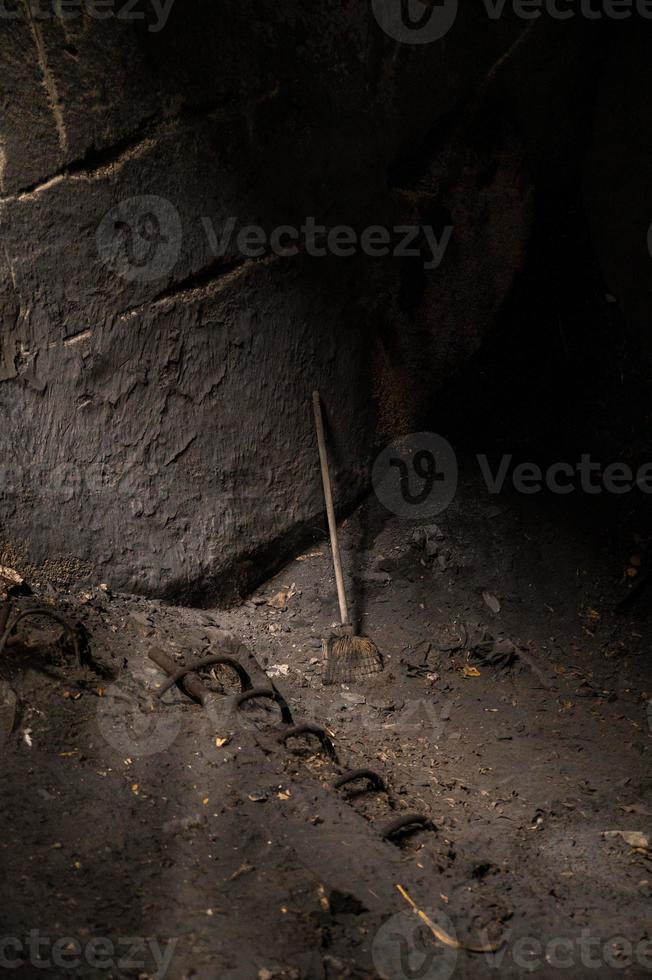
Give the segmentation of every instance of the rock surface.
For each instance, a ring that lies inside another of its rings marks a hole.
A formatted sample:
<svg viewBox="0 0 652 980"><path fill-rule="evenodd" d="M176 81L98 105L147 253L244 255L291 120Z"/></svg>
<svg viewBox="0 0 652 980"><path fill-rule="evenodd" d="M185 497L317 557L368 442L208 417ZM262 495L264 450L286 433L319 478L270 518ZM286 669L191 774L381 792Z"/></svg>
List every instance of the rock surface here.
<svg viewBox="0 0 652 980"><path fill-rule="evenodd" d="M309 399L315 385L322 390L332 431L338 504L348 508L365 490L374 447L390 433L417 429L434 383L477 348L509 292L526 250L537 183L567 180L561 153L542 169L540 147L570 143L592 84L592 56L576 29L504 19L489 23L482 12L463 11L446 39L427 45L402 44L384 34L368 6L329 0L308 13L299 3L205 4L183 0L160 28L151 21L16 18L3 25L0 60L11 97L0 104L0 404L4 468L0 497L0 560L64 584L85 579L145 593L204 603L250 585L290 553L323 510ZM281 224L300 228L311 217L325 226L428 225L451 238L437 268L425 269L423 258L278 256L269 246L257 257L245 259L234 240L217 256L215 246L230 218L271 232ZM565 105L571 87L578 93L574 107Z"/></svg>

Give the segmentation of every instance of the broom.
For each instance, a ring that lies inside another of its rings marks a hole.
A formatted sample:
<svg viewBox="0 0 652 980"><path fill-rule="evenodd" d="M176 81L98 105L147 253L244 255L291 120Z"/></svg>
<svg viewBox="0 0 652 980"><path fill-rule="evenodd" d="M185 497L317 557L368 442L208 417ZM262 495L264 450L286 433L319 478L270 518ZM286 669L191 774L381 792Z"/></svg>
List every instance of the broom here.
<svg viewBox="0 0 652 980"><path fill-rule="evenodd" d="M341 626L337 633L323 640L323 648L325 660L323 683L327 685L351 682L361 677L376 673L383 669L381 656L375 644L367 637L354 635L349 618L338 540L321 406L320 392L315 391L312 395L324 493L340 612Z"/></svg>

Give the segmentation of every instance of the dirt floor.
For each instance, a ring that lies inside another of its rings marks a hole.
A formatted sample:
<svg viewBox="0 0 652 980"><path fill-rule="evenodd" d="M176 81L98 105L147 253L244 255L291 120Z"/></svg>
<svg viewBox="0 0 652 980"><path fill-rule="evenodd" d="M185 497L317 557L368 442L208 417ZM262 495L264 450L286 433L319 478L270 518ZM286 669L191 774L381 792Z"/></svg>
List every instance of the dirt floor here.
<svg viewBox="0 0 652 980"><path fill-rule="evenodd" d="M574 503L516 495L490 496L470 466L452 506L435 520L417 524L391 516L372 498L343 524L342 543L359 621L384 654L384 672L349 686L324 687L321 639L336 621L337 604L327 543L319 541L238 606L227 611L194 610L112 593L104 587L64 594L31 582L35 594L13 600L21 608L44 602L84 627L87 643L83 668L52 623L27 618L2 656L4 730L0 896L3 970L17 977L155 977L238 980L367 978L600 977L644 977L652 974L652 785L649 762L652 685L647 594L628 591L645 581L646 539L633 524L615 543ZM158 702L155 693L165 676L147 657L155 647L181 666L217 651L234 656L248 669L253 686L275 685L296 723L314 722L328 732L338 759L314 737L278 738L285 727L279 705L263 700L236 706L237 677L229 667L208 668L201 675L216 696L202 708L175 687ZM383 839L383 831L397 816L418 812L430 821L410 834ZM385 790L359 782L335 789L338 774L369 767L384 779Z"/></svg>

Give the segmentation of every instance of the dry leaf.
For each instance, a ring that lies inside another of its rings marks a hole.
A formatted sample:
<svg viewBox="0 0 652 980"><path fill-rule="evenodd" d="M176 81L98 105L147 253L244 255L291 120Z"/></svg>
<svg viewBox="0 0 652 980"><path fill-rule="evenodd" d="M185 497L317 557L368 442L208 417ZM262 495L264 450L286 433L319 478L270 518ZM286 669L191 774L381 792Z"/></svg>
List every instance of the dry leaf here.
<svg viewBox="0 0 652 980"><path fill-rule="evenodd" d="M324 887L322 884L319 884L318 889L319 901L321 906L324 910L328 911L330 907L330 903Z"/></svg>
<svg viewBox="0 0 652 980"><path fill-rule="evenodd" d="M623 812L645 816L652 816L652 812L643 804L639 803L628 805L618 805L618 808L622 810Z"/></svg>
<svg viewBox="0 0 652 980"><path fill-rule="evenodd" d="M236 880L243 875L255 870L255 866L246 860L239 866L237 870L232 873L228 880L232 881Z"/></svg>
<svg viewBox="0 0 652 980"><path fill-rule="evenodd" d="M634 831L618 830L604 831L603 836L607 838L620 837L628 844L632 847L647 850L649 847L649 840L647 836L640 832Z"/></svg>
<svg viewBox="0 0 652 980"><path fill-rule="evenodd" d="M501 604L499 599L493 594L485 590L482 595L485 603L495 614L499 613L501 609Z"/></svg>
<svg viewBox="0 0 652 980"><path fill-rule="evenodd" d="M496 944L477 947L467 945L452 937L428 916L425 911L421 910L403 887L397 883L396 888L404 899L411 907L417 915L427 926L435 938L444 945L457 950L464 950L478 954L492 953L501 948L504 943L504 939L502 939Z"/></svg>
<svg viewBox="0 0 652 980"><path fill-rule="evenodd" d="M10 587L19 586L23 584L24 580L14 569L6 566L0 566L0 579L4 580L4 583Z"/></svg>
<svg viewBox="0 0 652 980"><path fill-rule="evenodd" d="M272 608L283 610L287 607L288 592L282 591L274 596L268 600L267 605Z"/></svg>
<svg viewBox="0 0 652 980"><path fill-rule="evenodd" d="M477 667L471 666L465 666L463 670L463 676L468 677L477 677L482 676L480 672Z"/></svg>

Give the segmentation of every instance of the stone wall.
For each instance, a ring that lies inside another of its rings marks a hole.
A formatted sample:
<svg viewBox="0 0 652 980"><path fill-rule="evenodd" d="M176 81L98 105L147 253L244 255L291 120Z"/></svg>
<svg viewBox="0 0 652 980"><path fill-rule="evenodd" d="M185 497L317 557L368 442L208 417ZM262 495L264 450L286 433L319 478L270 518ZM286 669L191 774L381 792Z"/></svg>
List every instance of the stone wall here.
<svg viewBox="0 0 652 980"><path fill-rule="evenodd" d="M114 587L208 602L250 585L321 524L321 490L309 403L313 386L322 389L332 435L339 504L348 507L364 492L375 447L388 435L421 425L433 384L480 345L523 262L538 187L568 180L567 157L576 152L593 91L595 53L577 28L505 19L491 24L479 9L461 10L455 29L435 44L407 45L384 34L367 3L327 0L311 9L295 0L224 2L177 0L162 27L143 4L144 20L36 18L22 7L1 26L0 53L4 93L0 106L0 443L3 465L0 505L0 558L29 575L66 582L105 581ZM263 254L246 258L234 244L215 255L210 232L219 238L230 216L270 232L281 224L299 227L311 216L326 227L413 224L454 229L440 266L426 270L422 259Z"/></svg>

